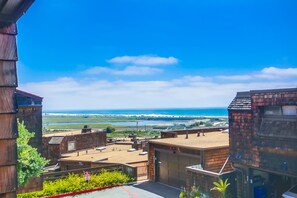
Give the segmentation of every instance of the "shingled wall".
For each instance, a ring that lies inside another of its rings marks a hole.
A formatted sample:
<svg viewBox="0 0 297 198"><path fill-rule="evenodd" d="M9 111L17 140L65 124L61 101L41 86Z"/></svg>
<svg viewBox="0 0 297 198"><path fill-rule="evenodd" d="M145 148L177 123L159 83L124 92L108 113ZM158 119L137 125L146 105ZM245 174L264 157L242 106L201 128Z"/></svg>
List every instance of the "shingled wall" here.
<svg viewBox="0 0 297 198"><path fill-rule="evenodd" d="M247 180L249 173L249 167L292 177L297 177L297 139L295 135L297 132L296 124L297 118L282 116L267 119L263 117L263 108L267 106L297 105L297 89L282 89L280 90L268 90L244 92L239 92L230 105L228 109L229 113L229 132L230 158L237 168L237 197L248 197L252 196L248 190L249 186Z"/></svg>
<svg viewBox="0 0 297 198"><path fill-rule="evenodd" d="M49 144L50 141L52 137L43 137L43 154L46 158L51 160L50 164L54 164L58 162L58 160L61 156L61 154L71 152L75 152L73 151L68 151L68 142L70 141L74 141L75 143L75 150L79 150L88 149L100 146L105 146L106 144L106 133L104 132L98 131L100 132L85 133L73 135L69 135L62 138L64 139L58 144Z"/></svg>
<svg viewBox="0 0 297 198"><path fill-rule="evenodd" d="M293 137L279 136L275 136L275 134L266 134L260 133L260 127L263 119L261 109L266 106L297 105L297 89L286 89L282 90L251 91L249 96L246 93L244 98L242 94L240 94L234 99L229 107L229 126L230 152L233 162L258 168L276 171L281 173L297 175L297 163L296 159L297 155L297 139ZM292 125L293 120L284 120L286 119L275 122L271 127L270 131L281 131L285 128L294 128L297 120L295 120L295 125ZM242 98L249 99L251 105L247 108L239 105ZM297 129L295 127L295 132L297 133Z"/></svg>
<svg viewBox="0 0 297 198"><path fill-rule="evenodd" d="M297 105L297 89L285 89L283 90L274 90L263 92L255 91L251 91L252 106L253 118L253 134L254 138L252 143L254 146L259 148L259 156L260 162L259 167L291 175L297 176L297 140L296 136L290 136L284 132L282 132L286 134L265 134L259 132L262 119L261 112L261 107L268 106L296 105ZM289 130L296 134L297 134L297 127L296 129L297 117L294 121L283 119L270 124L271 128L270 131L277 131L280 133L284 130Z"/></svg>

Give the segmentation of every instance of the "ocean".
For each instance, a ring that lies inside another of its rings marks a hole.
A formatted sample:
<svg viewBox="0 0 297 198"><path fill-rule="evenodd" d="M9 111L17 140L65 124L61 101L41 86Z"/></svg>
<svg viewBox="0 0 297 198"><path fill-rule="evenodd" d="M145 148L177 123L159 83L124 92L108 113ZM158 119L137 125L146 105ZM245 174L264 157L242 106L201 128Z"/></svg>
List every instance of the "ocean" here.
<svg viewBox="0 0 297 198"><path fill-rule="evenodd" d="M224 116L222 117L228 116L227 108L177 108L171 109L137 109L115 110L65 110L47 111L43 111L44 115L104 115L104 116L108 115L113 116L139 116L160 117L198 117L202 116L202 117L206 116L213 117L219 117Z"/></svg>

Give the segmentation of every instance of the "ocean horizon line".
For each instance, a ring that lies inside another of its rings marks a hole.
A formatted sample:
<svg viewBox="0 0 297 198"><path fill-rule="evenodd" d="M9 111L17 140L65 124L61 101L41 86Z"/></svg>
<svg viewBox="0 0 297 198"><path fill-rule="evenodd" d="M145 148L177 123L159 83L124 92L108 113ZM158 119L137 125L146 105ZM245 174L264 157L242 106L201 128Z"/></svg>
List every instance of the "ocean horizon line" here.
<svg viewBox="0 0 297 198"><path fill-rule="evenodd" d="M183 109L187 110L187 109L191 110L198 109L226 109L229 107L184 107L186 108L180 107L174 107L170 108L130 108L116 109L118 108L112 109L113 108L109 109L62 109L44 110L43 112L64 111L108 111L125 110L176 110Z"/></svg>
<svg viewBox="0 0 297 198"><path fill-rule="evenodd" d="M43 115L86 115L109 116L132 116L157 117L211 117L215 117L222 116L224 117L228 115L227 110L227 108L219 107L216 108L214 107L210 108L182 108L160 109L125 109L103 110L67 110L45 111L44 110Z"/></svg>

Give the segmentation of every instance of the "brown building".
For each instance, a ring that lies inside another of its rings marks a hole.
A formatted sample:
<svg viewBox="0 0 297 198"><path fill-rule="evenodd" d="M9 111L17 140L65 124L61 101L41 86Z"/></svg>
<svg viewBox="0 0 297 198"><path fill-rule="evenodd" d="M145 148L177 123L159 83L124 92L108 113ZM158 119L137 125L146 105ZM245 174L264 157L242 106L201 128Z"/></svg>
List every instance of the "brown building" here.
<svg viewBox="0 0 297 198"><path fill-rule="evenodd" d="M65 170L70 170L75 169L86 168L101 167L107 165L122 164L126 164L137 168L137 173L138 177L147 178L147 166L148 162L147 153L140 150L133 149L131 143L118 143L110 145L101 147L93 148L95 149L82 150L78 152L67 153L63 154L61 159L59 161L60 166L62 171Z"/></svg>
<svg viewBox="0 0 297 198"><path fill-rule="evenodd" d="M263 90L244 92L239 92L230 105L228 109L229 113L230 152L230 156L236 170L237 178L237 197L243 198L262 197L279 197L297 182L297 92L297 88L289 89Z"/></svg>
<svg viewBox="0 0 297 198"><path fill-rule="evenodd" d="M49 134L43 135L42 141L43 143L43 154L46 158L51 160L49 164L56 164L60 158L61 158L62 154L81 150L85 149L89 149L101 146L105 146L106 144L106 132L104 131L95 131L89 130L92 132L83 132L83 130L81 131L73 131L53 134Z"/></svg>
<svg viewBox="0 0 297 198"><path fill-rule="evenodd" d="M17 173L16 169L17 157L16 144L17 132L16 115L15 90L17 86L17 82L16 61L18 60L16 38L17 33L16 22L30 6L33 2L33 0L6 0L0 2L0 127L0 192L0 197L7 198L16 197L17 183Z"/></svg>
<svg viewBox="0 0 297 198"><path fill-rule="evenodd" d="M167 132L169 137L156 140L149 140L149 179L154 181L163 183L177 187L186 186L189 188L195 184L199 186L204 193L216 197L215 193L210 192L210 190L213 186L213 181L217 181L218 177L224 173L232 171L231 165L228 161L229 147L229 137L227 131L213 130L207 130L208 132L203 134L203 130L190 130L195 133L185 133L185 131L176 131L177 134L172 137L173 132ZM166 137L165 133L161 136ZM201 180L202 176L204 179Z"/></svg>
<svg viewBox="0 0 297 198"><path fill-rule="evenodd" d="M16 115L19 120L24 122L29 132L33 132L35 133L35 137L30 140L30 145L38 149L39 152L42 153L42 102L43 98L39 96L19 90L16 90L15 96L16 96L18 110Z"/></svg>
<svg viewBox="0 0 297 198"><path fill-rule="evenodd" d="M15 96L17 103L17 114L16 116L19 121L24 121L25 125L29 132L34 132L35 134L34 138L30 139L30 140L29 144L34 147L37 148L38 152L42 154L42 102L43 98L30 93L25 92L20 90L16 90ZM37 178L32 178L25 186L18 189L18 193L28 192L42 190L43 186L43 182L42 177L35 177Z"/></svg>

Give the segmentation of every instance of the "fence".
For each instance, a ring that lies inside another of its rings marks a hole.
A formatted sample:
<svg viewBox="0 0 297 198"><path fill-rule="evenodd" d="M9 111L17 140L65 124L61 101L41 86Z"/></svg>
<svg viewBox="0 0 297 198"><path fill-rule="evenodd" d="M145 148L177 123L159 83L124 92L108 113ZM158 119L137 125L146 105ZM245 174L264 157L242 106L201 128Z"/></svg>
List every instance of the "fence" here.
<svg viewBox="0 0 297 198"><path fill-rule="evenodd" d="M137 180L144 180L148 179L148 165L144 165L142 166L138 166L137 169Z"/></svg>
<svg viewBox="0 0 297 198"><path fill-rule="evenodd" d="M122 171L122 172L127 174L131 177L133 178L137 178L137 167L132 166L125 164L117 164L115 165L107 165L99 167L87 168L76 169L72 170L55 172L44 173L43 176L44 180L53 180L67 177L68 175L72 173L75 174L82 174L87 171L93 173L93 174L102 172L103 170L106 171Z"/></svg>

